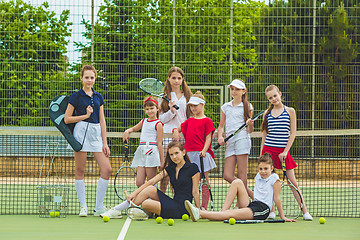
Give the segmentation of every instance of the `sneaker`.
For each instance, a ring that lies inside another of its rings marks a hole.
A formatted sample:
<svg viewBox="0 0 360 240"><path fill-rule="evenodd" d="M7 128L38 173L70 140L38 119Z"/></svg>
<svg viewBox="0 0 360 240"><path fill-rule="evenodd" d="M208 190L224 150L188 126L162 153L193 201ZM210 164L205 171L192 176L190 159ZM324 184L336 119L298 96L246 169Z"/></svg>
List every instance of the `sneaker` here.
<svg viewBox="0 0 360 240"><path fill-rule="evenodd" d="M303 219L307 221L312 221L313 219L309 212L307 212L303 215Z"/></svg>
<svg viewBox="0 0 360 240"><path fill-rule="evenodd" d="M121 219L122 217L121 211L119 211L113 208L112 208L107 211L101 214L100 215L101 218L105 217L103 216L107 216L111 219Z"/></svg>
<svg viewBox="0 0 360 240"><path fill-rule="evenodd" d="M87 217L87 207L85 207L81 206L79 216L82 217Z"/></svg>
<svg viewBox="0 0 360 240"><path fill-rule="evenodd" d="M269 219L273 220L277 217L276 216L275 212L270 212L270 213L267 219Z"/></svg>
<svg viewBox="0 0 360 240"><path fill-rule="evenodd" d="M191 202L187 200L185 200L185 206L193 222L197 222L198 221L200 216L199 209L193 206Z"/></svg>
<svg viewBox="0 0 360 240"><path fill-rule="evenodd" d="M103 207L103 208L100 209L96 211L94 209L94 216L98 217L99 216L107 211L107 209Z"/></svg>

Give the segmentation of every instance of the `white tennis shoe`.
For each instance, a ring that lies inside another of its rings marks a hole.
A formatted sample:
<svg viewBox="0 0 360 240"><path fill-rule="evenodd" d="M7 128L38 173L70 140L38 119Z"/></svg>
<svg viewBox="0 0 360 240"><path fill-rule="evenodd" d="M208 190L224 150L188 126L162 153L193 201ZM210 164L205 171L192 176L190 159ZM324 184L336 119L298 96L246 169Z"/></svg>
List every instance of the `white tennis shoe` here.
<svg viewBox="0 0 360 240"><path fill-rule="evenodd" d="M85 207L81 206L79 216L82 217L87 217L87 207Z"/></svg>
<svg viewBox="0 0 360 240"><path fill-rule="evenodd" d="M122 217L121 211L119 211L113 208L112 208L107 211L101 214L100 213L100 217L108 216L111 219L121 219Z"/></svg>
<svg viewBox="0 0 360 240"><path fill-rule="evenodd" d="M273 220L277 217L276 216L275 212L270 212L270 213L267 219Z"/></svg>
<svg viewBox="0 0 360 240"><path fill-rule="evenodd" d="M200 216L199 209L194 206L193 206L191 202L187 200L185 200L185 207L189 213L191 218L193 222L197 222L199 220Z"/></svg>
<svg viewBox="0 0 360 240"><path fill-rule="evenodd" d="M94 209L94 215L95 217L99 217L99 216L107 211L108 210L104 207L96 211Z"/></svg>
<svg viewBox="0 0 360 240"><path fill-rule="evenodd" d="M303 215L303 219L307 221L312 221L313 219L309 212L307 212Z"/></svg>

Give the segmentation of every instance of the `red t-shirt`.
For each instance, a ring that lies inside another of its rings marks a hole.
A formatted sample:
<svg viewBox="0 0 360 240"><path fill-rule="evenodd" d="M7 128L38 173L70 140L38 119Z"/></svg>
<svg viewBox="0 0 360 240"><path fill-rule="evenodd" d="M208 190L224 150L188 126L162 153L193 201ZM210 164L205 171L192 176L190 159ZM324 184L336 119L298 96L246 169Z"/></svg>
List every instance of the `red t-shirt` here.
<svg viewBox="0 0 360 240"><path fill-rule="evenodd" d="M210 132L212 136L215 130L215 128L211 119L207 117L204 118L200 119L190 118L181 124L181 130L185 138L185 144L184 146L186 151L198 151L200 152L203 148L205 143L206 137ZM211 143L209 148L207 151L214 159L215 157L213 152L211 149L212 142L212 138L211 139Z"/></svg>

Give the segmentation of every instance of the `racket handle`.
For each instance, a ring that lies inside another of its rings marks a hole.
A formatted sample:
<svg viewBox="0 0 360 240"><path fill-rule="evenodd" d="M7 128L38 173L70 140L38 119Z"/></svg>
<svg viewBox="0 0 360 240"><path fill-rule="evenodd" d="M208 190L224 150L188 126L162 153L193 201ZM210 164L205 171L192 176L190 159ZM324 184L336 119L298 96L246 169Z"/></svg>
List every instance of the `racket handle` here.
<svg viewBox="0 0 360 240"><path fill-rule="evenodd" d="M217 150L220 146L221 145L217 143L214 147L214 150Z"/></svg>
<svg viewBox="0 0 360 240"><path fill-rule="evenodd" d="M179 110L179 106L175 105L173 107L177 110Z"/></svg>

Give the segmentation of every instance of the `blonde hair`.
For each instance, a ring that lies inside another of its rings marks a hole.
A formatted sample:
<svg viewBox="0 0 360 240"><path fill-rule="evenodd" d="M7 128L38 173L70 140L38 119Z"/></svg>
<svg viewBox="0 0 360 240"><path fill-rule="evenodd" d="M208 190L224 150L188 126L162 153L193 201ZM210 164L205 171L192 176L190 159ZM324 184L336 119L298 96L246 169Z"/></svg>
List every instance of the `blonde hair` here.
<svg viewBox="0 0 360 240"><path fill-rule="evenodd" d="M261 132L266 131L266 133L270 132L268 130L268 114L270 113L274 106L275 105L271 104L270 105L266 111L265 112L265 116L262 123L261 128ZM265 93L266 93L275 89L279 94L280 92L279 88L275 85L270 85L265 89Z"/></svg>

